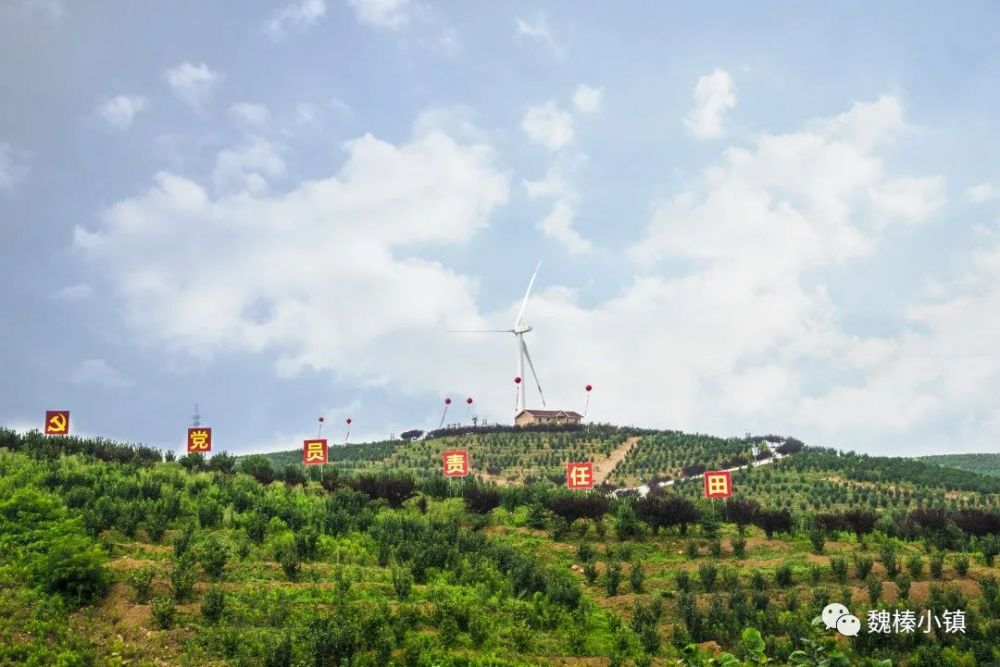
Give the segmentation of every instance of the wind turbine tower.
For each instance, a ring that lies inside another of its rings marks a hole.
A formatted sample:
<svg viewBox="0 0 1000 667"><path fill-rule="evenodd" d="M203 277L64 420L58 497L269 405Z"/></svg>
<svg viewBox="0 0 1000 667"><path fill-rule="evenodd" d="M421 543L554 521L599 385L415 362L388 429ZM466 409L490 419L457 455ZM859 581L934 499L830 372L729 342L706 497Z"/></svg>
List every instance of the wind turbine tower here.
<svg viewBox="0 0 1000 667"><path fill-rule="evenodd" d="M516 395L515 416L525 409L525 396L524 367L526 361L534 379L543 406L546 405L543 393L524 338L525 334L533 330L532 326L524 321L524 312L535 280L542 262L539 262L530 280L512 329L504 330L471 330L451 331L459 333L510 333L514 335L515 343L515 363Z"/></svg>

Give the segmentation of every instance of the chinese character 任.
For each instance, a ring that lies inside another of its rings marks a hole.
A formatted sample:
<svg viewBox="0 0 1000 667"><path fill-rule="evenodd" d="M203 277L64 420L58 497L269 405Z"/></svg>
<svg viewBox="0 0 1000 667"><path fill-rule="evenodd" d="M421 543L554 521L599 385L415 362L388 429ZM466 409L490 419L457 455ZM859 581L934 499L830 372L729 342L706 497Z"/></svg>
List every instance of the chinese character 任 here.
<svg viewBox="0 0 1000 667"><path fill-rule="evenodd" d="M946 610L943 612L944 630L945 633L965 633L966 623L965 612L961 610L952 611Z"/></svg>
<svg viewBox="0 0 1000 667"><path fill-rule="evenodd" d="M573 486L586 486L591 483L590 474L590 470L584 466L573 466L570 472L570 476Z"/></svg>
<svg viewBox="0 0 1000 667"><path fill-rule="evenodd" d="M893 626L896 632L905 633L913 633L917 626L917 620L915 611L908 610L898 610L893 613Z"/></svg>
<svg viewBox="0 0 1000 667"><path fill-rule="evenodd" d="M891 618L890 613L885 610L868 610L868 633L882 633L887 634L891 632L890 622Z"/></svg>

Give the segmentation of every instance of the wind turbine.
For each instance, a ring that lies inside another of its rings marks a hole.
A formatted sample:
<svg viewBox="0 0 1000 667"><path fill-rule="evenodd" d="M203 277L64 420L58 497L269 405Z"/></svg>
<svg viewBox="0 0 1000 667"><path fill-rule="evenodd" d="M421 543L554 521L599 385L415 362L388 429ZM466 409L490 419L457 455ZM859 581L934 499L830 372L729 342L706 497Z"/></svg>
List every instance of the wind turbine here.
<svg viewBox="0 0 1000 667"><path fill-rule="evenodd" d="M515 416L525 409L525 397L524 364L526 359L536 384L543 406L546 405L543 392L524 339L524 335L533 330L532 326L523 321L523 316L530 293L542 262L539 262L530 280L512 329L502 330L471 330L451 331L459 333L512 333L515 339L516 369L516 401Z"/></svg>

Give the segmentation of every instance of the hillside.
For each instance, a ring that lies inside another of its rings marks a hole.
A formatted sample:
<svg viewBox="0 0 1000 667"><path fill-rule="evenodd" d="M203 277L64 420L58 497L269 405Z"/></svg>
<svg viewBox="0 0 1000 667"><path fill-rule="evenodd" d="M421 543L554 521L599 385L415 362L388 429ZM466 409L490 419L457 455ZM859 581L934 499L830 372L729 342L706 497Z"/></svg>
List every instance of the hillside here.
<svg viewBox="0 0 1000 667"><path fill-rule="evenodd" d="M985 475L1000 476L1000 453L980 453L976 454L959 454L935 455L920 457L921 460L938 465L963 469Z"/></svg>
<svg viewBox="0 0 1000 667"><path fill-rule="evenodd" d="M563 454L597 453L620 438L661 437L650 432L456 434L408 443L358 445L335 466L274 468L266 457L189 456L165 462L154 449L106 441L22 436L0 428L0 665L373 665L456 666L761 664L765 655L778 664L822 664L972 665L1000 660L995 638L1000 632L1000 511L991 478L911 460L861 456L805 447L777 462L736 472L737 499L726 504L704 501L691 480L642 499L566 492L549 481L531 485L448 484L438 473L436 454L445 445L472 443L514 477ZM810 623L831 600L844 603L861 618L870 607L970 611L966 634L868 635L847 640ZM692 461L674 453L663 459L698 467L732 457L731 442L695 435L704 448ZM738 656L709 663L710 645Z"/></svg>

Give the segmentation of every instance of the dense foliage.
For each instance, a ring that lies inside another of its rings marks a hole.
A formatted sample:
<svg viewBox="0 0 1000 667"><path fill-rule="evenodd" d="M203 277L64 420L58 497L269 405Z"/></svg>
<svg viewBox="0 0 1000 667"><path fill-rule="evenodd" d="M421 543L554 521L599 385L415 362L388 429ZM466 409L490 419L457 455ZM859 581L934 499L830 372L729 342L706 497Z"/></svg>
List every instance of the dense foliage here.
<svg viewBox="0 0 1000 667"><path fill-rule="evenodd" d="M669 454L680 467L734 463L741 455L767 463L734 473L735 499L713 503L700 497L700 480L677 480L642 497L568 492L541 474L530 484L497 485L481 480L448 481L440 476L440 451L458 446L520 475L568 457L597 455L627 438L656 439L656 434L599 428L569 432L501 432L351 447L353 464L308 467L259 455L238 458L187 456L168 462L125 456L110 460L103 442L75 443L72 455L54 456L55 438L32 451L28 435L0 454L0 664L414 665L665 664L865 664L960 665L1000 661L994 637L1000 634L1000 513L987 479L959 471L924 484L924 466L815 450L776 435L729 441L689 435L672 443L701 442L703 457ZM847 643L811 622L829 601L842 602L863 616L863 608L967 609L969 630L964 634L862 635ZM892 485L873 483L871 476L896 474ZM774 462L763 442L788 455ZM714 642L725 652L714 656L701 643Z"/></svg>

